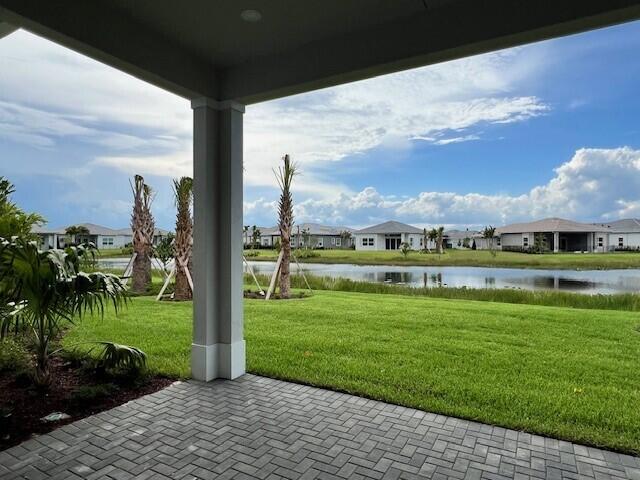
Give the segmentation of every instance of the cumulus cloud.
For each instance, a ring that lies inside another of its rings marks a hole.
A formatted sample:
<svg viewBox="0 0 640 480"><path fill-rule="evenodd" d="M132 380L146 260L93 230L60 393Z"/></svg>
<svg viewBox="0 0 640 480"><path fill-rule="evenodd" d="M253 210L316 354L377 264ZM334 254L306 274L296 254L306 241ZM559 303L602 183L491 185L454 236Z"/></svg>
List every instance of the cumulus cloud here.
<svg viewBox="0 0 640 480"><path fill-rule="evenodd" d="M347 187L318 173L316 166L362 153L381 145L403 148L415 137L439 145L479 139L479 133L465 131L484 123L505 123L522 121L545 113L549 108L536 97L513 94L518 83L535 69L539 61L537 55L523 55L524 49L513 49L391 75L248 107L245 117L245 183L251 186L275 186L271 170L286 151L306 170L300 186L310 194L325 195L350 192ZM0 122L3 137L44 148L54 148L63 139L69 138L95 144L97 162L128 172L133 168L140 173L164 176L187 175L191 173L191 112L187 101L86 57L21 30L0 41Z"/></svg>
<svg viewBox="0 0 640 480"><path fill-rule="evenodd" d="M552 216L560 216L586 221L604 221L640 215L640 151L627 147L611 149L581 149L575 152L574 156L556 169L553 178L548 182L520 195L514 195L444 192L422 192L415 197L401 198L381 195L373 186L351 195L342 194L331 200L307 199L297 203L295 213L298 221L310 221L336 224L349 223L357 227L395 219L423 226L441 224L462 226L497 225ZM250 210L244 210L247 214L261 209L275 212L272 203L260 200L252 203Z"/></svg>

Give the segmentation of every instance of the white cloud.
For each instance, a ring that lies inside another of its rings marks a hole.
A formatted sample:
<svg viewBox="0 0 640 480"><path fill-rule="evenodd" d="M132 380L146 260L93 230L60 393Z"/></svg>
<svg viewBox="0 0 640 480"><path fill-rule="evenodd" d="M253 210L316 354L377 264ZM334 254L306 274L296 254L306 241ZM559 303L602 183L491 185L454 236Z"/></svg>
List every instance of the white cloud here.
<svg viewBox="0 0 640 480"><path fill-rule="evenodd" d="M604 221L640 215L640 151L625 147L611 149L581 149L575 152L574 156L555 170L555 176L547 183L517 196L513 195L445 192L423 192L414 197L400 199L394 196L383 196L373 187L368 187L357 193L349 195L343 194L332 200L307 199L297 203L295 213L298 221L312 221L335 224L348 223L354 226L363 226L392 219L396 219L423 226L437 224L477 226L487 224L501 225L507 223L557 216L589 221ZM266 200L252 203L251 211L271 211L275 219L275 209Z"/></svg>
<svg viewBox="0 0 640 480"><path fill-rule="evenodd" d="M516 85L538 67L537 55L522 55L523 49L513 49L391 75L248 107L245 117L245 183L254 186L276 186L271 171L284 153L290 153L306 172L299 185L311 194L327 196L350 192L348 188L318 173L315 168L322 163L339 161L347 156L360 154L378 146L404 148L414 138L431 139L439 145L477 139L478 135L464 131L479 124L521 121L545 113L547 107L536 97L513 95ZM54 147L61 138L71 137L92 143L103 150L96 153L99 163L130 171L163 176L191 174L191 112L187 101L95 61L21 30L0 41L0 102L0 119L4 137L42 147Z"/></svg>

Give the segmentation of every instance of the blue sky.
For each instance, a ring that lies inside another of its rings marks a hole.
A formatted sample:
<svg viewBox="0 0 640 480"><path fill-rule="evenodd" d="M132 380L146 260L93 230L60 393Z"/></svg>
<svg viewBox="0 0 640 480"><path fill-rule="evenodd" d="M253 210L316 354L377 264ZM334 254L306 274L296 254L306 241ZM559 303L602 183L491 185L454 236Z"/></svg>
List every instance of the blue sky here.
<svg viewBox="0 0 640 480"><path fill-rule="evenodd" d="M386 76L248 107L245 116L245 224L274 225L277 192L271 171L285 152L291 154L302 170L294 186L297 220L358 227L394 218L418 225L476 226L558 216L593 222L640 215L640 96L637 87L640 76L640 26L638 22ZM17 186L16 200L26 209L43 213L52 226L91 222L119 228L128 225L131 195L128 178L141 172L158 193L153 208L159 226L170 229L175 218L170 186L172 177L191 174L191 110L185 100L21 30L0 41L0 174L9 177Z"/></svg>

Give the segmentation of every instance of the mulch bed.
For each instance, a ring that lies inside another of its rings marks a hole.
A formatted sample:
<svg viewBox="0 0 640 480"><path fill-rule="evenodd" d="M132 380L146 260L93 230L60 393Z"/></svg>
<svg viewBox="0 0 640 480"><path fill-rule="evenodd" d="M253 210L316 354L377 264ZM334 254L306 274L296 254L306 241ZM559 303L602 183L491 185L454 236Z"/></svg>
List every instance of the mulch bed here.
<svg viewBox="0 0 640 480"><path fill-rule="evenodd" d="M49 432L63 425L120 405L144 395L155 392L171 384L174 380L157 376L150 376L139 382L116 382L110 380L115 386L113 392L108 395L90 399L85 402L74 399L74 394L79 387L99 384L96 379L89 376L77 367L59 358L54 358L51 362L51 370L55 379L48 391L40 392L31 385L25 385L24 375L15 376L12 372L0 374L0 451L26 440L33 436ZM43 422L41 418L55 412L61 412L71 415L69 419L52 422Z"/></svg>

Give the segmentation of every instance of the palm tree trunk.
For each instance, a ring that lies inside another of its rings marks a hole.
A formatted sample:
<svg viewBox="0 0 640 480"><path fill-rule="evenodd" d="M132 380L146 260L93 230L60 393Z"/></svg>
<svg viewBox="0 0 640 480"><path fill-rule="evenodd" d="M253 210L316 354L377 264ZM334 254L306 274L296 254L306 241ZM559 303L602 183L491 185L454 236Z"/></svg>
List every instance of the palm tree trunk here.
<svg viewBox="0 0 640 480"><path fill-rule="evenodd" d="M287 235L286 241L283 236L282 241L281 248L283 253L281 265L280 276L280 294L281 298L290 298L290 272L291 250L291 246L290 239Z"/></svg>
<svg viewBox="0 0 640 480"><path fill-rule="evenodd" d="M151 258L147 252L138 252L134 260L132 272L132 291L139 293L145 293L148 289L151 283Z"/></svg>

